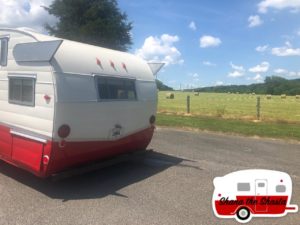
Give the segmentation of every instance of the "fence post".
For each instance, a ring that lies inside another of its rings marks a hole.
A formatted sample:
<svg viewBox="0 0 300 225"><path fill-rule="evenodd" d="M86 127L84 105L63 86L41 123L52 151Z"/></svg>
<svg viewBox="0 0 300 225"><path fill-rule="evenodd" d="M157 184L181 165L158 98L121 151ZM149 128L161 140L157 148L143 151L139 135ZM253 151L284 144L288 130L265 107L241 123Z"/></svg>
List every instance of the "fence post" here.
<svg viewBox="0 0 300 225"><path fill-rule="evenodd" d="M190 114L190 97L188 94L187 99L187 113Z"/></svg>
<svg viewBox="0 0 300 225"><path fill-rule="evenodd" d="M257 99L257 103L256 107L257 111L257 120L260 120L260 96L258 96Z"/></svg>

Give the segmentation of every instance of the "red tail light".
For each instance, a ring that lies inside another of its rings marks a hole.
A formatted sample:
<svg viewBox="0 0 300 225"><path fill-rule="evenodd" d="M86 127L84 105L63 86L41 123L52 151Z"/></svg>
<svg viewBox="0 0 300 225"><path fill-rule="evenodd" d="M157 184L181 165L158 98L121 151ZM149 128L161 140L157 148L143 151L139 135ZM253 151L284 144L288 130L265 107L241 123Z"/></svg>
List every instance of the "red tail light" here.
<svg viewBox="0 0 300 225"><path fill-rule="evenodd" d="M70 126L65 124L61 126L60 127L58 130L58 135L60 138L64 138L68 137L71 131Z"/></svg>
<svg viewBox="0 0 300 225"><path fill-rule="evenodd" d="M46 165L49 163L49 156L48 155L44 155L43 158L43 164Z"/></svg>

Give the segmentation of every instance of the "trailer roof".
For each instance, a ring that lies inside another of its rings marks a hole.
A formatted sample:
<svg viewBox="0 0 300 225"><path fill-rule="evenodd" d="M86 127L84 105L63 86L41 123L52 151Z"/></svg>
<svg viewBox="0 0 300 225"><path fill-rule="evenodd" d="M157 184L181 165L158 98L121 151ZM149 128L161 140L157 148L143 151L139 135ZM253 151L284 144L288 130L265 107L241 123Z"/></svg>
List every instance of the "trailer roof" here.
<svg viewBox="0 0 300 225"><path fill-rule="evenodd" d="M148 80L154 81L154 76L148 64L143 60L131 54L127 53L104 48L81 43L72 41L64 40L55 54L53 64L56 71L61 71L65 73L73 73L87 75L105 75L127 77L132 77L137 79Z"/></svg>
<svg viewBox="0 0 300 225"><path fill-rule="evenodd" d="M82 43L77 42L41 34L29 28L0 28L0 30L5 30L9 32L17 32L32 37L38 42L46 42L62 40L62 43L57 50L51 62L56 72L86 75L104 75L128 77L145 80L149 80L153 81L155 78L147 62L129 53L117 51L105 48Z"/></svg>
<svg viewBox="0 0 300 225"><path fill-rule="evenodd" d="M25 35L30 36L36 40L37 41L47 41L60 40L62 39L52 36L46 35L39 33L36 31L30 28L25 27L21 27L19 28L0 28L0 30L11 32L16 32L21 33Z"/></svg>

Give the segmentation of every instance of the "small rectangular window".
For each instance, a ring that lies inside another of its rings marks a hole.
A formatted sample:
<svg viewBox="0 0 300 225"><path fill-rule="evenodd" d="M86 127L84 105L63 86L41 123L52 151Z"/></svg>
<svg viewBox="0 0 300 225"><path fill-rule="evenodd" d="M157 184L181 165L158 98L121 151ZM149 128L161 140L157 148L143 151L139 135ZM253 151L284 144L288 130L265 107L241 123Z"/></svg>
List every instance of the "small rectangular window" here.
<svg viewBox="0 0 300 225"><path fill-rule="evenodd" d="M156 101L157 99L157 87L155 81L137 81L136 83L137 91L137 95L139 100L144 101Z"/></svg>
<svg viewBox="0 0 300 225"><path fill-rule="evenodd" d="M97 85L99 96L101 100L136 100L136 95L135 80L131 79L123 78L101 77L97 77Z"/></svg>
<svg viewBox="0 0 300 225"><path fill-rule="evenodd" d="M286 191L286 186L284 185L277 185L276 188L276 192L281 193L287 192Z"/></svg>
<svg viewBox="0 0 300 225"><path fill-rule="evenodd" d="M237 186L237 190L240 191L250 191L250 183L238 183Z"/></svg>
<svg viewBox="0 0 300 225"><path fill-rule="evenodd" d="M34 106L35 100L35 80L34 78L14 77L10 77L9 80L9 102L15 104L30 106Z"/></svg>
<svg viewBox="0 0 300 225"><path fill-rule="evenodd" d="M8 39L9 41L8 37L3 37L5 38L0 38L0 66L7 66L7 62L8 48Z"/></svg>
<svg viewBox="0 0 300 225"><path fill-rule="evenodd" d="M258 183L258 187L262 188L265 187L265 183Z"/></svg>

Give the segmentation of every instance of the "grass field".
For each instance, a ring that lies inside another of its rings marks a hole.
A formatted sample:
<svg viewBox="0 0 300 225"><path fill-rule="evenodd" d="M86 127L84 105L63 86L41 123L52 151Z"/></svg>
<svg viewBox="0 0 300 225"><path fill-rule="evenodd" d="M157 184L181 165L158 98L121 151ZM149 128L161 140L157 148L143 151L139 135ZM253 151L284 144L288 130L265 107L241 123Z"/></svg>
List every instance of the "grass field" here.
<svg viewBox="0 0 300 225"><path fill-rule="evenodd" d="M181 92L173 92L176 98L172 99L166 99L167 92L159 92L158 106L157 125L164 126L181 127L212 131L240 134L248 136L257 136L300 140L300 100L293 96L288 96L284 99L279 96L272 96L270 100L264 95L260 95L261 103L261 117L259 121L257 120L256 113L257 95L243 94L229 94L207 93L201 93L197 97L195 93ZM187 114L186 98L190 95L191 113Z"/></svg>
<svg viewBox="0 0 300 225"><path fill-rule="evenodd" d="M286 124L270 122L256 122L240 120L205 117L200 116L200 117L174 115L158 114L157 117L157 125L162 126L167 126L185 128L191 128L199 130L203 130L235 134L241 134L247 136L251 136L268 137L275 138L300 140L300 128L298 124Z"/></svg>
<svg viewBox="0 0 300 225"><path fill-rule="evenodd" d="M195 116L218 117L229 119L235 119L252 121L257 119L256 114L257 97L260 96L261 100L261 121L270 121L278 123L300 123L300 99L298 99L294 96L288 96L284 99L279 96L272 96L271 99L267 99L266 95L238 94L203 93L200 93L199 96L195 96L195 93L190 92L173 92L176 98L172 99L167 99L166 94L170 92L161 91L159 93L158 112L163 114L182 115L186 114L186 99L188 95L190 96L191 108L191 115Z"/></svg>

